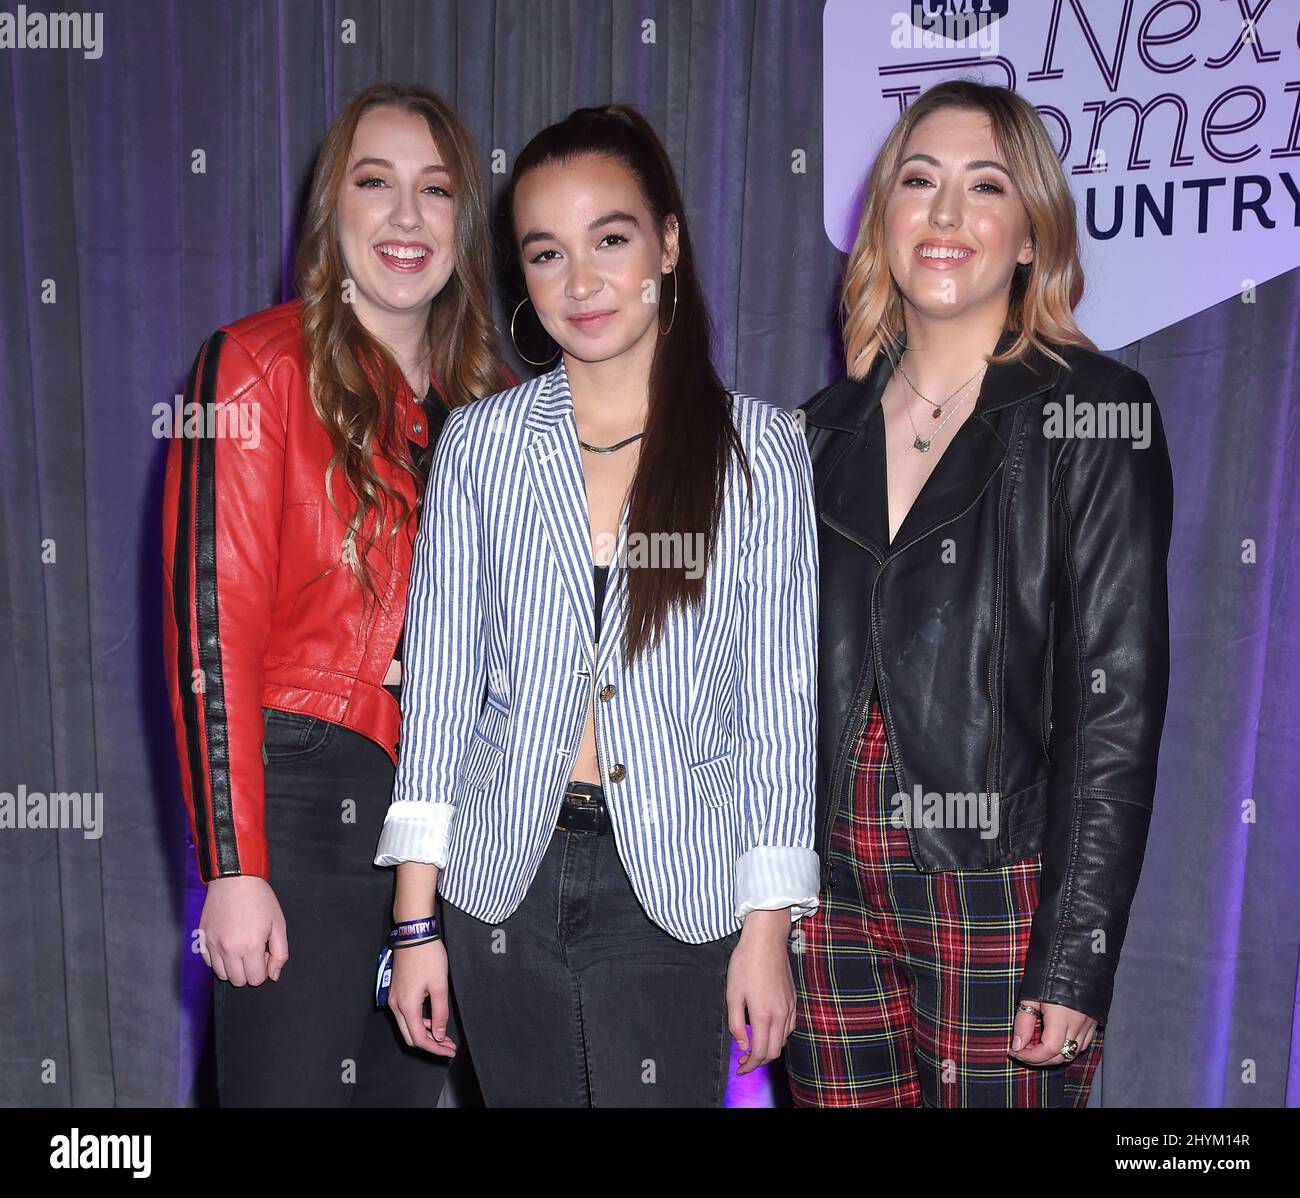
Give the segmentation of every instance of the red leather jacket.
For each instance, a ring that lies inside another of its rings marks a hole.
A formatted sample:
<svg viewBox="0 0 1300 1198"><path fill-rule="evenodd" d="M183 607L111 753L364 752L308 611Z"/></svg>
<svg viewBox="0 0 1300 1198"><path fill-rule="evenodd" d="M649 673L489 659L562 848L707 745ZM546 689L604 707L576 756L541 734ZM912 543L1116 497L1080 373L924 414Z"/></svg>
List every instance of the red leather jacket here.
<svg viewBox="0 0 1300 1198"><path fill-rule="evenodd" d="M270 876L264 827L263 706L308 715L343 726L376 742L396 761L400 709L382 681L402 631L416 518L412 517L393 541L391 562L378 544L368 558L380 602L368 601L343 558L344 526L327 501L323 482L332 447L309 399L299 300L252 314L214 332L199 350L188 379L183 414L203 413L202 427L188 427L170 445L165 478L163 532L165 662L184 793L202 881L233 875ZM428 426L402 379L394 413L408 440L427 446ZM414 506L415 482L409 475L376 454L375 469ZM346 518L354 509L348 487L336 476L333 494Z"/></svg>

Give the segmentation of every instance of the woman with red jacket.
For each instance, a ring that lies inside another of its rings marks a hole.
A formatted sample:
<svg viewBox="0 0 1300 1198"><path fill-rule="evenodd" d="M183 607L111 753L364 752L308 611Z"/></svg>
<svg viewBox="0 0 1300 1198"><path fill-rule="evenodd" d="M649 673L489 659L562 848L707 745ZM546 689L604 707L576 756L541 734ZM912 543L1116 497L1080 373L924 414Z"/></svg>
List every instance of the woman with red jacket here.
<svg viewBox="0 0 1300 1198"><path fill-rule="evenodd" d="M198 948L213 970L218 1082L221 1105L435 1105L455 1043L449 1039L440 1059L406 1048L372 997L375 949L390 926L392 878L369 863L392 794L399 729L400 643L414 536L434 441L448 410L510 385L500 362L488 294L488 228L475 144L455 112L425 88L378 84L361 91L333 121L316 165L295 272L299 299L246 317L209 336L197 355L187 386L185 435L170 445L164 497L165 655L183 787L205 897Z"/></svg>

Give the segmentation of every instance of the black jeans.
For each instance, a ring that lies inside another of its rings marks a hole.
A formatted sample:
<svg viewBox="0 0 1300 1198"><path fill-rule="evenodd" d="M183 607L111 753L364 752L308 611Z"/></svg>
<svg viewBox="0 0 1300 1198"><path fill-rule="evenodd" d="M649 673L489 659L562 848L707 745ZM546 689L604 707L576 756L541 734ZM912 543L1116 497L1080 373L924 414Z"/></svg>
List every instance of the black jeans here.
<svg viewBox="0 0 1300 1198"><path fill-rule="evenodd" d="M278 980L241 988L214 978L214 1011L219 1099L222 1106L435 1106L448 1073L448 1061L405 1046L389 1011L374 1008L376 958L391 924L394 873L371 864L391 795L395 769L381 747L355 732L309 717L271 710L266 712L266 824L272 885L286 919L289 958ZM448 1032L459 1043L454 1026Z"/></svg>
<svg viewBox="0 0 1300 1198"><path fill-rule="evenodd" d="M726 971L740 931L713 942L689 945L655 926L640 907L616 851L614 837L557 829L522 905L496 927L472 917L440 898L440 911L452 982L486 1106L721 1107L732 1053L725 1006Z"/></svg>

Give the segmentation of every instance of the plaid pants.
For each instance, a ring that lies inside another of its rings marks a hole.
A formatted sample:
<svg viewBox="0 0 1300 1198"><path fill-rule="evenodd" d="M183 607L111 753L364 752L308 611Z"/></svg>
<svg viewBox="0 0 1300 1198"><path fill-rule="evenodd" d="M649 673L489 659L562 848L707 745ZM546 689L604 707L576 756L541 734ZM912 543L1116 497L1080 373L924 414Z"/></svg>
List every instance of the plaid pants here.
<svg viewBox="0 0 1300 1198"><path fill-rule="evenodd" d="M919 872L912 859L906 828L890 824L890 799L897 791L880 710L873 692L869 716L852 754L850 787L833 824L827 849L833 877L816 914L798 922L794 957L798 1007L797 1023L785 1049L793 1100L800 1106L1084 1107L1102 1048L1102 1028L1071 1064L1030 1068L1007 1056L1033 914L1038 899L1039 855L990 871Z"/></svg>

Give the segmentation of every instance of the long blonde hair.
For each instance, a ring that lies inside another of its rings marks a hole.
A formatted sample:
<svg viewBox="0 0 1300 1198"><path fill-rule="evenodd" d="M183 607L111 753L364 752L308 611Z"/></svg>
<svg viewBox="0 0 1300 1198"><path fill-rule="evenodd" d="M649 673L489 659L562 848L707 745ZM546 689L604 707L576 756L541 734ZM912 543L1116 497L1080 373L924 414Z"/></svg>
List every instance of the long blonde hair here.
<svg viewBox="0 0 1300 1198"><path fill-rule="evenodd" d="M426 335L432 350L432 371L446 403L453 408L507 387L489 295L490 259L489 227L476 146L460 118L444 100L424 87L387 82L370 85L355 96L332 122L317 160L295 262L295 286L301 301L310 394L314 409L329 435L333 451L325 476L326 496L356 550L345 558L365 593L376 597L367 554L382 536L388 554L397 535L423 502L428 467L416 465L392 416L401 369L386 348L365 329L343 297L347 269L339 248L337 220L338 199L358 122L369 109L388 106L422 115L450 173L455 205L455 267L449 280L431 304ZM417 497L414 507L379 477L373 461L376 450L415 478ZM335 472L342 475L356 505L350 518L344 517L332 491Z"/></svg>
<svg viewBox="0 0 1300 1198"><path fill-rule="evenodd" d="M1084 291L1074 202L1050 138L1033 106L1011 89L967 80L949 80L929 88L906 108L886 138L871 168L855 243L846 264L840 303L848 375L863 378L880 349L896 355L904 332L903 299L890 270L884 242L885 209L909 136L920 121L941 108L976 110L988 116L995 141L1028 214L1035 254L1031 263L1018 265L1012 279L1006 327L1019 335L1002 355L989 356L991 364L1019 360L1032 347L1065 364L1047 342L1096 349L1075 323L1073 311Z"/></svg>

